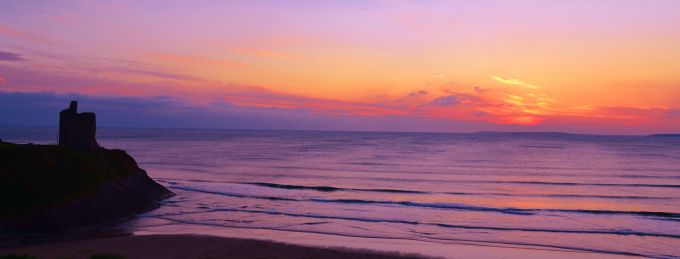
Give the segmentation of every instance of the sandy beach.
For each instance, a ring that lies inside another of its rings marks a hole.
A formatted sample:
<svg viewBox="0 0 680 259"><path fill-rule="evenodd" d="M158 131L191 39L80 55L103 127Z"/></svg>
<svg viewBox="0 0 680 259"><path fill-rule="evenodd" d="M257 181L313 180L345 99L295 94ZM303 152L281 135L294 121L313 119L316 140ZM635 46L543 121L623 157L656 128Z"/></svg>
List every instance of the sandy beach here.
<svg viewBox="0 0 680 259"><path fill-rule="evenodd" d="M0 256L9 254L34 256L38 258L88 258L96 254L110 254L122 256L129 259L138 258L379 258L424 258L426 257L413 254L388 253L366 250L339 248L309 247L270 241L195 235L143 235L137 236L130 235L124 236L111 237L66 241L25 246L14 248L0 249Z"/></svg>
<svg viewBox="0 0 680 259"><path fill-rule="evenodd" d="M60 237L16 241L5 240L4 247L0 249L0 255L30 255L41 259L60 258L89 258L93 255L110 254L132 258L354 258L516 258L638 258L633 256L553 249L547 249L513 246L491 246L466 242L442 244L435 244L418 241L348 237L306 233L285 232L260 229L246 229L230 228L228 232L211 232L211 228L204 227L186 228L187 232L174 230L165 232L139 232L135 234L124 232L99 231L75 233Z"/></svg>

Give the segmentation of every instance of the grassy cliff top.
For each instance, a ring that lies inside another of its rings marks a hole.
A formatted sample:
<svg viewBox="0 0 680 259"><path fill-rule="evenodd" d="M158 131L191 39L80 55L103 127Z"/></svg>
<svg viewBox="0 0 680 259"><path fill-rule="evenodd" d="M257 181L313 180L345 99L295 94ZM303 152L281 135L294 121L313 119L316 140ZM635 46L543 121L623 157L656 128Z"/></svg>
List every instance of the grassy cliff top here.
<svg viewBox="0 0 680 259"><path fill-rule="evenodd" d="M15 144L3 142L0 145L0 221L18 219L41 210L48 210L93 193L106 182L112 180L129 175L140 170L133 158L121 150L109 150L103 149L90 153L86 153L59 146L49 145Z"/></svg>

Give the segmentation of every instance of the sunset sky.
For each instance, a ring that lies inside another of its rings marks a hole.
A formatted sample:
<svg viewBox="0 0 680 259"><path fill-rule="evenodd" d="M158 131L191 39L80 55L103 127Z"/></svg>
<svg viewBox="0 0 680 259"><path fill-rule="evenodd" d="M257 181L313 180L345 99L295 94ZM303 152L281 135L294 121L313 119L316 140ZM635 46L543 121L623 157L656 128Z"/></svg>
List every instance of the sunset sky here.
<svg viewBox="0 0 680 259"><path fill-rule="evenodd" d="M76 98L91 102L91 110L104 109L103 126L243 127L271 128L444 131L471 131L496 130L642 134L680 131L680 0L484 0L476 1L394 0L280 1L38 1L8 0L0 3L0 124L53 124L55 120L23 119L21 108L44 105L46 101ZM133 123L115 117L136 112L161 117L157 122ZM48 106L66 107L65 102Z"/></svg>

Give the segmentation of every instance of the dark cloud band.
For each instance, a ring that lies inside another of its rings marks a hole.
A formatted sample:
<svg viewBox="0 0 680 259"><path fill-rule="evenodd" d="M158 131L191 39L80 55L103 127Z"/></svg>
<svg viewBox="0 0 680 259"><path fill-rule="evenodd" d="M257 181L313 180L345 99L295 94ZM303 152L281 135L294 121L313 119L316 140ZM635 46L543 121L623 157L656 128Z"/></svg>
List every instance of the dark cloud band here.
<svg viewBox="0 0 680 259"><path fill-rule="evenodd" d="M0 51L0 61L5 61L16 62L25 61L25 60L22 56L22 55L14 53L2 51Z"/></svg>

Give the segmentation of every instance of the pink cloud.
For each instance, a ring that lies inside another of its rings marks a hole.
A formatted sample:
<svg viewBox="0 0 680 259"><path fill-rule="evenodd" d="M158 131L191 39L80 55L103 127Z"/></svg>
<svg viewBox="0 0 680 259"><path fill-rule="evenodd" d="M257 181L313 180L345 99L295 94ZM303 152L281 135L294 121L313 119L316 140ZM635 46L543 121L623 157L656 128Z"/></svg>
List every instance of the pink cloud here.
<svg viewBox="0 0 680 259"><path fill-rule="evenodd" d="M0 35L4 35L10 37L21 40L28 41L35 43L52 43L52 41L45 36L29 32L23 30L8 26L0 24Z"/></svg>
<svg viewBox="0 0 680 259"><path fill-rule="evenodd" d="M342 101L335 100L305 97L273 92L261 89L259 90L251 89L250 91L226 93L223 99L228 102L236 105L263 108L298 109L303 109L310 110L316 113L335 114L345 114L363 116L379 116L402 115L407 115L410 113L400 107L377 103Z"/></svg>
<svg viewBox="0 0 680 259"><path fill-rule="evenodd" d="M158 52L154 51L150 51L145 54L149 57L155 60L168 63L180 63L196 65L204 65L217 66L229 68L244 68L245 64L238 62L229 60L205 58L174 54Z"/></svg>
<svg viewBox="0 0 680 259"><path fill-rule="evenodd" d="M5 66L0 66L0 73L2 73L4 83L0 84L1 90L15 92L33 92L48 91L58 93L76 93L94 95L146 96L158 95L163 93L167 94L186 95L177 84L173 84L166 82L146 82L144 83L123 81L120 77L116 78L111 78L90 76L86 77L81 74L72 74L61 71L47 71L27 69L19 67ZM87 75L93 75L90 71Z"/></svg>

